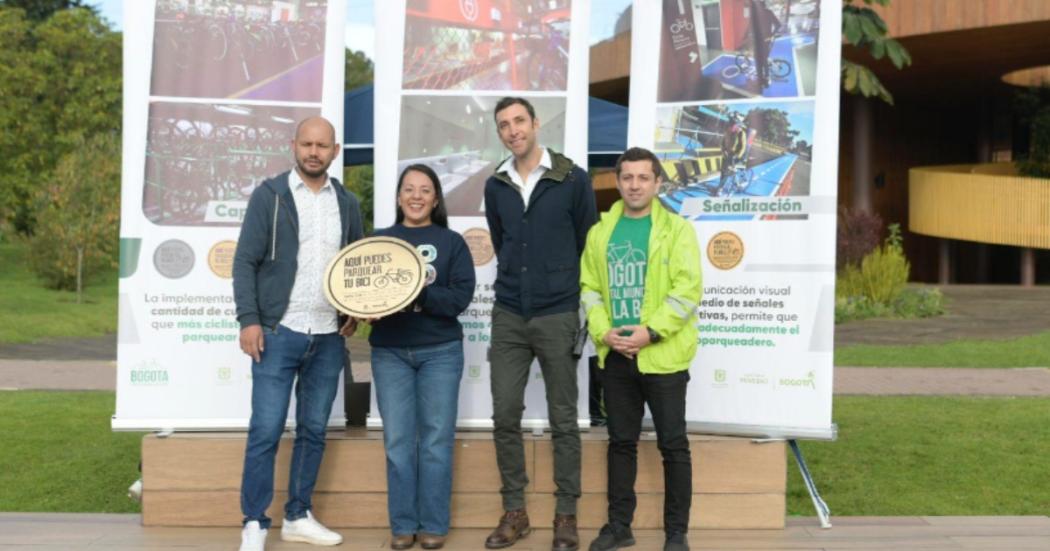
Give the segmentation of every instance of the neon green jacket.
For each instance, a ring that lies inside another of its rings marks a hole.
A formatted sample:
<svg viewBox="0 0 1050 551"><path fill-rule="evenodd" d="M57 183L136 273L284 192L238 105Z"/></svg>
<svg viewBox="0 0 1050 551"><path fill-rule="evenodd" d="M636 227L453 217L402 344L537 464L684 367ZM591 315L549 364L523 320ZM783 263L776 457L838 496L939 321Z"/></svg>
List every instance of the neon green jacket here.
<svg viewBox="0 0 1050 551"><path fill-rule="evenodd" d="M640 324L650 327L662 336L661 342L643 347L638 354L639 372L657 374L672 373L688 369L697 349L696 313L702 293L702 279L699 247L693 226L685 220L666 211L656 198L652 204L652 221ZM622 200L616 202L589 231L581 262L581 299L587 314L588 330L599 354L599 365L603 367L610 348L601 340L612 327L610 291L607 263L607 245L624 209Z"/></svg>

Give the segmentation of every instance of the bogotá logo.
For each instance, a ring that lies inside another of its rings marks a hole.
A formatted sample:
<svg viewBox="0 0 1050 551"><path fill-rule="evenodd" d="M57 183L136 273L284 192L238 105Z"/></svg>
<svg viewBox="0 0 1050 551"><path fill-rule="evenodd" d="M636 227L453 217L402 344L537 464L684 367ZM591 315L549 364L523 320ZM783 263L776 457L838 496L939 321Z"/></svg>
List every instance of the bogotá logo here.
<svg viewBox="0 0 1050 551"><path fill-rule="evenodd" d="M718 384L718 386L724 386L726 382L727 376L725 369L716 369L713 374L714 382Z"/></svg>
<svg viewBox="0 0 1050 551"><path fill-rule="evenodd" d="M778 386L782 386L800 388L808 388L815 391L815 371L809 371L804 378L781 378L778 382Z"/></svg>
<svg viewBox="0 0 1050 551"><path fill-rule="evenodd" d="M468 368L468 377L472 379L477 379L481 377L481 365L470 365Z"/></svg>
<svg viewBox="0 0 1050 551"><path fill-rule="evenodd" d="M167 369L161 366L157 360L156 359L146 360L133 367L130 372L130 381L132 385L141 386L161 386L169 384L169 375Z"/></svg>
<svg viewBox="0 0 1050 551"><path fill-rule="evenodd" d="M231 384L233 376L232 368L227 366L218 367L216 373L216 377L220 384Z"/></svg>

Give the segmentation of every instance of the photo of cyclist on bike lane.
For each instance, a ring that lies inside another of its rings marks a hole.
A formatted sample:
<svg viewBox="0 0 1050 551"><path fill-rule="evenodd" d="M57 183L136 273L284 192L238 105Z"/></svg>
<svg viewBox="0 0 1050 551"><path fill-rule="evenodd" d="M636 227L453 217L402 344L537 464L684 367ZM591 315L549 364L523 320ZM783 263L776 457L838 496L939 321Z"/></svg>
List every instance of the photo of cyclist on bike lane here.
<svg viewBox="0 0 1050 551"><path fill-rule="evenodd" d="M750 146L755 134L755 130L749 130L745 124L743 115L737 112L733 112L723 135L720 148L722 157L719 184L713 195L718 196L722 195L728 177L734 177L738 172L746 170L749 159ZM743 188L749 182L745 181Z"/></svg>
<svg viewBox="0 0 1050 551"><path fill-rule="evenodd" d="M701 209L703 202L714 197L732 202L776 200L780 196L809 196L814 122L813 102L792 100L788 101L763 100L754 102L709 103L660 107L657 111L655 135L659 159L668 185L661 187L657 198L671 211L693 219L723 219L730 220L772 219ZM790 219L788 214L777 215L776 219Z"/></svg>

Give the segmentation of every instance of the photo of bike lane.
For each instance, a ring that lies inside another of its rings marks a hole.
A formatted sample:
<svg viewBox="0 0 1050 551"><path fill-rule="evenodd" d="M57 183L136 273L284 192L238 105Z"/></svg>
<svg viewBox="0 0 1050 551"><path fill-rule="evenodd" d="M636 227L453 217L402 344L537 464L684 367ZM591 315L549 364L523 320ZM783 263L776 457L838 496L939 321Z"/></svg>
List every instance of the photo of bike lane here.
<svg viewBox="0 0 1050 551"><path fill-rule="evenodd" d="M664 0L661 36L659 102L682 102L764 97L775 98L812 96L815 92L819 4L816 0L698 0L691 2Z"/></svg>
<svg viewBox="0 0 1050 551"><path fill-rule="evenodd" d="M722 199L737 201L746 198L796 197L809 195L813 132L813 103L809 101L763 101L747 103L703 104L663 107L658 110L654 152L660 158L664 176L659 199L672 211L690 219L749 220L756 216L701 213L695 209L695 200Z"/></svg>
<svg viewBox="0 0 1050 551"><path fill-rule="evenodd" d="M720 80L726 88L746 96L781 97L793 97L813 94L812 85L808 91L804 85L803 72L797 69L800 65L796 53L797 49L816 45L816 37L815 32L803 35L778 37L773 42L768 63L769 71L769 83L765 88L761 88L757 75L754 58L745 53L737 54L722 54L705 66L702 71L705 77Z"/></svg>

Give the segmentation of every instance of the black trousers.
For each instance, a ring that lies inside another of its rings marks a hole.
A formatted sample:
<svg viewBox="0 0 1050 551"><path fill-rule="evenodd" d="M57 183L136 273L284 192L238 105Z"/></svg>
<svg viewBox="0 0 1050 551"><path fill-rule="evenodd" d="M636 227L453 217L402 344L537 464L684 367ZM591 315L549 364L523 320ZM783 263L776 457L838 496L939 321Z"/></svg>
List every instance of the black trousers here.
<svg viewBox="0 0 1050 551"><path fill-rule="evenodd" d="M637 471L637 448L645 406L648 405L657 433L657 442L663 460L665 496L664 507L664 528L667 535L687 532L692 496L692 468L685 416L686 387L689 380L688 371L660 375L639 373L636 361L611 351L606 358L602 380L608 424L609 443L607 459L608 463L608 476L609 524L620 532L629 528L637 503L634 487Z"/></svg>
<svg viewBox="0 0 1050 551"><path fill-rule="evenodd" d="M591 422L600 421L604 421L606 417L601 382L601 369L598 363L598 356L590 356L588 360L589 366L589 414Z"/></svg>

